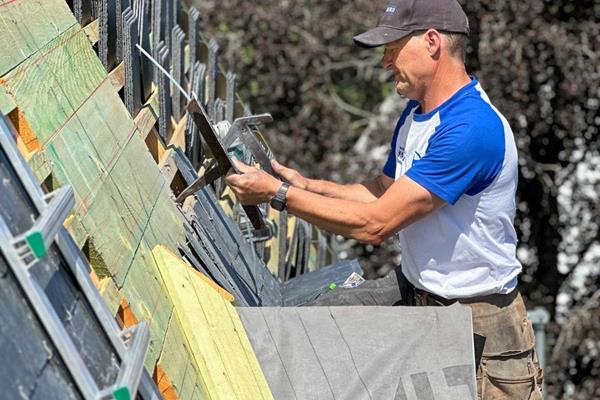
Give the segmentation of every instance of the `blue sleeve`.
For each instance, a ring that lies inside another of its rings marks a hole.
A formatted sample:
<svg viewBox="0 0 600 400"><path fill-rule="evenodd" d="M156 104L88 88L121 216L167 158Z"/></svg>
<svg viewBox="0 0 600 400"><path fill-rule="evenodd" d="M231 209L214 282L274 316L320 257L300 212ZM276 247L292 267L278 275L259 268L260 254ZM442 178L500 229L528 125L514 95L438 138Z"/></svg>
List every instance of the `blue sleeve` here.
<svg viewBox="0 0 600 400"><path fill-rule="evenodd" d="M387 160L385 164L383 169L383 173L390 178L395 179L396 159L396 153L395 155L397 139L400 129L413 108L414 108L419 104L415 101L411 100L407 104L404 110L395 127L390 149Z"/></svg>
<svg viewBox="0 0 600 400"><path fill-rule="evenodd" d="M383 171L384 175L385 175L393 179L395 179L396 160L395 153L397 134L394 134L392 141L391 148L390 152L389 152L387 160L384 166Z"/></svg>
<svg viewBox="0 0 600 400"><path fill-rule="evenodd" d="M504 129L500 119L492 120L487 119L486 124L462 125L456 125L442 129L431 136L426 154L422 158L413 160L412 167L405 173L408 177L447 202L453 205L464 194L473 196L486 189L496 178L501 170L504 159L505 148Z"/></svg>

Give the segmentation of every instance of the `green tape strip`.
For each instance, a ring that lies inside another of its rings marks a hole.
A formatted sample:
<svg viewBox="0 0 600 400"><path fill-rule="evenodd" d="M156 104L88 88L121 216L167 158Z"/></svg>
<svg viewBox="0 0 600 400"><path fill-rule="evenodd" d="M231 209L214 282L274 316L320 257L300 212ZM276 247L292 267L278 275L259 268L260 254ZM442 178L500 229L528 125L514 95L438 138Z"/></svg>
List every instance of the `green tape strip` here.
<svg viewBox="0 0 600 400"><path fill-rule="evenodd" d="M115 400L131 400L131 396L129 391L129 387L123 386L113 391L113 395Z"/></svg>
<svg viewBox="0 0 600 400"><path fill-rule="evenodd" d="M43 236L38 230L27 235L26 239L28 244L37 259L44 257L46 253L46 249Z"/></svg>

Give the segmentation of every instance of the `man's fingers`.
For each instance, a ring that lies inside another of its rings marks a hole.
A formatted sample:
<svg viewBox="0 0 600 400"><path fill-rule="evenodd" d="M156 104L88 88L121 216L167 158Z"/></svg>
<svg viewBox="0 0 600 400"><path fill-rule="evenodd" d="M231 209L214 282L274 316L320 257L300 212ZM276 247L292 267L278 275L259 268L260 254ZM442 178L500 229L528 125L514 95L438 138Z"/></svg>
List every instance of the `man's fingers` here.
<svg viewBox="0 0 600 400"><path fill-rule="evenodd" d="M276 161L272 160L271 164L275 173L288 180L291 178L291 174L294 171L282 165Z"/></svg>
<svg viewBox="0 0 600 400"><path fill-rule="evenodd" d="M240 176L237 174L230 174L225 177L225 179L227 184L231 186L237 186L239 182Z"/></svg>
<svg viewBox="0 0 600 400"><path fill-rule="evenodd" d="M243 173L251 171L255 169L254 167L249 166L242 162L237 159L238 158L233 157L232 160L233 163L237 170L238 170Z"/></svg>
<svg viewBox="0 0 600 400"><path fill-rule="evenodd" d="M272 160L271 163L271 165L273 169L273 171L279 175L282 175L284 171L283 166L276 161L277 160Z"/></svg>

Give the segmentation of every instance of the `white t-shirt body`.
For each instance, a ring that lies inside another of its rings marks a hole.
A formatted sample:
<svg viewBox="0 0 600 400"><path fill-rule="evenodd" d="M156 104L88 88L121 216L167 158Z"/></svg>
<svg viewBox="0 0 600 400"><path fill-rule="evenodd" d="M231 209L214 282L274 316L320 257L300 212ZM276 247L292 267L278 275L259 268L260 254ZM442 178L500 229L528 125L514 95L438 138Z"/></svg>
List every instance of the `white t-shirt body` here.
<svg viewBox="0 0 600 400"><path fill-rule="evenodd" d="M516 287L518 275L522 268L516 257L517 236L513 224L516 210L515 197L518 180L518 165L517 152L512 131L506 120L492 105L475 78L437 108L428 113L420 114L418 102L409 101L396 127L388 160L384 168L384 174L395 179L405 175L434 194L446 201L446 205L402 230L398 234L402 249L402 270L407 279L416 287L446 298L463 298L498 293L509 293Z"/></svg>

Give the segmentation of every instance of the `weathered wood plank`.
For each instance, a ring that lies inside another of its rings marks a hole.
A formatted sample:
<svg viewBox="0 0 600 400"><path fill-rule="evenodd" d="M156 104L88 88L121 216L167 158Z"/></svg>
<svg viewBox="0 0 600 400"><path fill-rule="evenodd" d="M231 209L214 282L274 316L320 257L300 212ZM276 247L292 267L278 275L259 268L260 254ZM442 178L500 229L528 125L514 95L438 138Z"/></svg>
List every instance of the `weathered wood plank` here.
<svg viewBox="0 0 600 400"><path fill-rule="evenodd" d="M169 140L169 146L176 146L181 148L185 151L185 133L186 117L182 117L178 122Z"/></svg>
<svg viewBox="0 0 600 400"><path fill-rule="evenodd" d="M113 86L115 91L118 92L122 89L125 83L125 66L124 62L122 62L114 68L108 75L109 80Z"/></svg>
<svg viewBox="0 0 600 400"><path fill-rule="evenodd" d="M32 152L39 150L41 147L39 142L27 120L22 110L18 109L13 110L9 115L11 122L16 131L19 138L22 141L25 148L26 154L23 155L27 158Z"/></svg>
<svg viewBox="0 0 600 400"><path fill-rule="evenodd" d="M158 365L164 372L168 378L169 382L176 393L177 398L182 399L188 399L193 398L206 399L210 398L206 391L201 392L196 394L195 398L188 395L184 395L184 392L190 389L185 388L186 381L193 381L202 387L203 381L201 376L195 366L195 360L191 352L190 345L186 337L177 313L173 312L166 334L163 349L159 357ZM191 375L195 379L190 379Z"/></svg>
<svg viewBox="0 0 600 400"><path fill-rule="evenodd" d="M110 277L106 277L101 280L97 286L98 290L102 296L112 315L116 315L122 300L122 297L113 281Z"/></svg>
<svg viewBox="0 0 600 400"><path fill-rule="evenodd" d="M173 309L173 304L161 279L149 247L142 241L139 246L127 275L127 279L121 291L138 320L149 321L151 341L145 362L145 366L149 372L153 370L163 348L165 337Z"/></svg>
<svg viewBox="0 0 600 400"><path fill-rule="evenodd" d="M69 28L75 25L76 20L64 0L19 0L17 1L0 1L0 24L2 32L0 36L0 76L2 76L52 41L58 36Z"/></svg>
<svg viewBox="0 0 600 400"><path fill-rule="evenodd" d="M16 103L12 96L8 93L5 86L1 84L2 81L0 81L0 112L2 114L7 115L17 107Z"/></svg>
<svg viewBox="0 0 600 400"><path fill-rule="evenodd" d="M91 45L95 45L98 41L99 37L99 21L100 20L96 19L95 20L86 25L83 29L86 34Z"/></svg>
<svg viewBox="0 0 600 400"><path fill-rule="evenodd" d="M153 378L157 385L160 394L164 400L179 400L177 393L168 376L163 369L160 364L157 364L154 371Z"/></svg>
<svg viewBox="0 0 600 400"><path fill-rule="evenodd" d="M77 24L49 43L33 57L28 59L4 77L5 85L28 120L42 146L49 141L95 90L101 82L105 79L106 75L85 34Z"/></svg>
<svg viewBox="0 0 600 400"><path fill-rule="evenodd" d="M32 153L30 158L27 160L29 165L38 181L43 182L48 178L52 171L52 166L46 155L44 151L37 151Z"/></svg>
<svg viewBox="0 0 600 400"><path fill-rule="evenodd" d="M135 123L142 137L146 138L151 130L155 126L158 119L159 112L158 99L158 94L156 90L147 103L138 114L135 118Z"/></svg>
<svg viewBox="0 0 600 400"><path fill-rule="evenodd" d="M170 252L158 245L152 251L163 279L175 306L175 313L179 316L184 332L190 343L192 351L209 394L213 398L262 399L272 399L271 394L261 369L253 352L234 307L202 280L193 273L191 267Z"/></svg>
<svg viewBox="0 0 600 400"><path fill-rule="evenodd" d="M181 399L181 389L183 385L186 370L189 368L189 364L194 362L193 358L188 350L189 346L176 313L173 313L169 322L165 336L163 347L158 360L158 365L167 376L170 384L175 392L177 397Z"/></svg>

